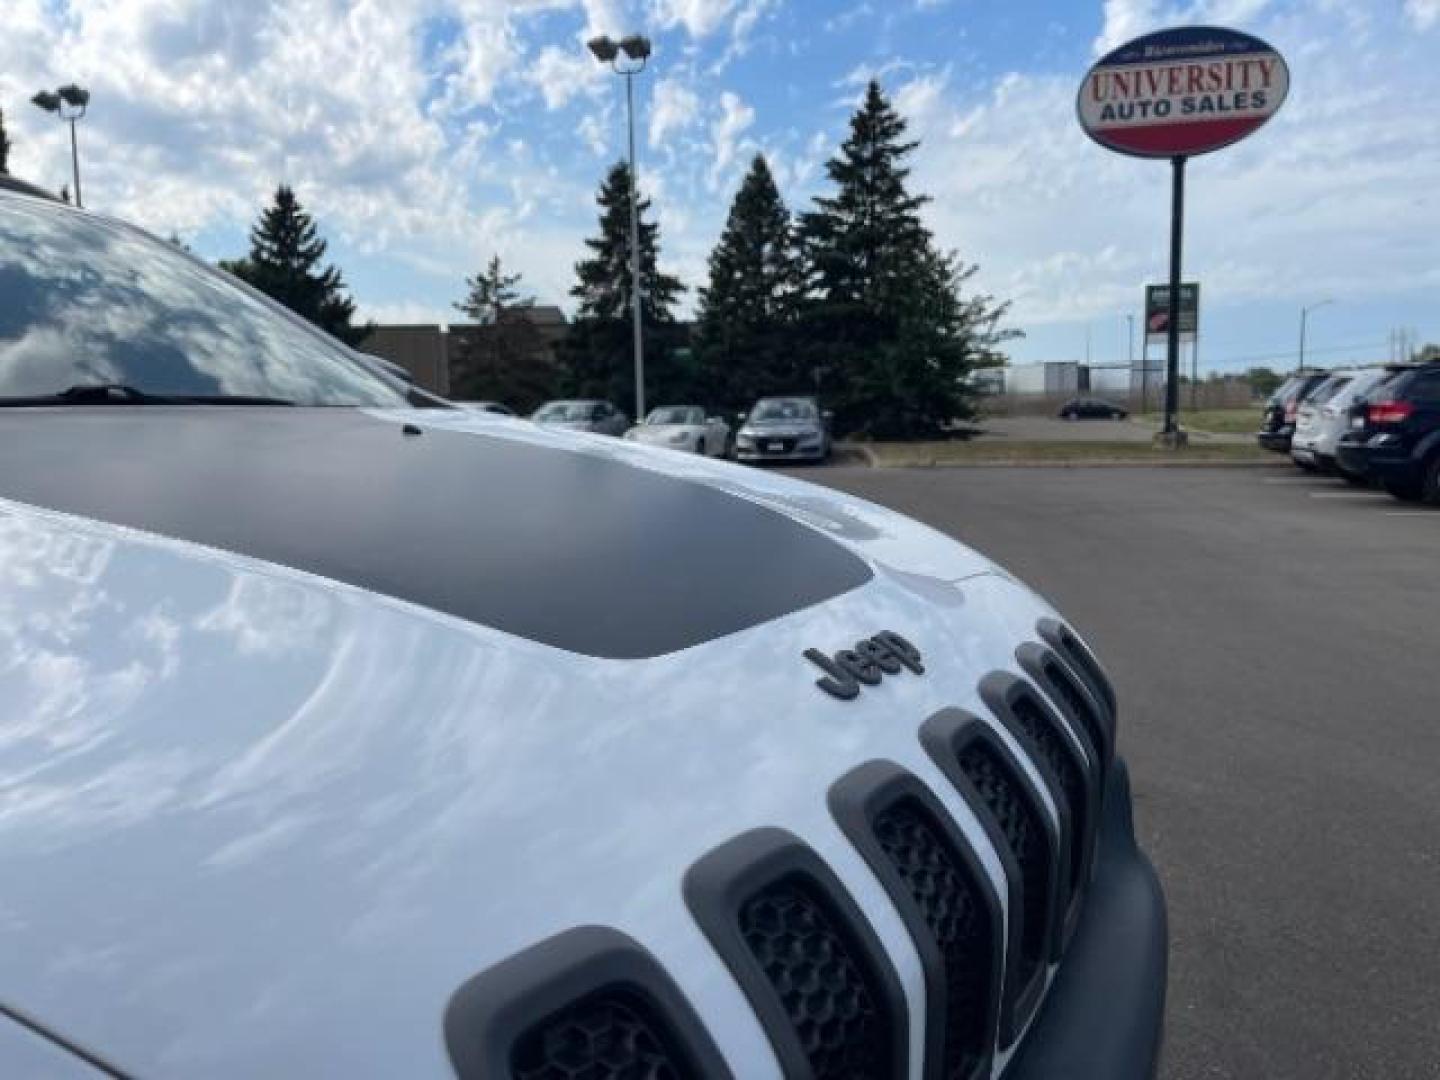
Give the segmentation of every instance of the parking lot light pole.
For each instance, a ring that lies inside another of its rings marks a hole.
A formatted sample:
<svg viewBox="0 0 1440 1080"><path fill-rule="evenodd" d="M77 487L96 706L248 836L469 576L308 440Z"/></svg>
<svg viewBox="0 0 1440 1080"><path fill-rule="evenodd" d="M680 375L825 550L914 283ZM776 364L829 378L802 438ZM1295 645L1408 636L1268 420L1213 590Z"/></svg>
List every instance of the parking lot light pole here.
<svg viewBox="0 0 1440 1080"><path fill-rule="evenodd" d="M70 137L72 153L72 172L76 207L83 207L76 128L77 122L85 115L90 97L89 91L73 83L61 87L54 91L43 91L31 97L32 103L68 123L70 127Z"/></svg>
<svg viewBox="0 0 1440 1080"><path fill-rule="evenodd" d="M1299 353L1298 372L1302 374L1305 372L1305 358L1307 323L1309 313L1322 307L1335 303L1333 299L1328 298L1302 308L1301 313L1299 339Z"/></svg>
<svg viewBox="0 0 1440 1080"><path fill-rule="evenodd" d="M645 415L644 365L641 291L642 287L638 213L638 174L636 161L633 86L633 77L643 71L651 52L651 42L642 35L630 34L616 42L607 36L601 36L588 41L588 47L597 60L608 65L625 79L626 93L630 184L629 201L632 296L633 344L635 376L635 422L640 423ZM620 58L622 53L626 59L623 63Z"/></svg>

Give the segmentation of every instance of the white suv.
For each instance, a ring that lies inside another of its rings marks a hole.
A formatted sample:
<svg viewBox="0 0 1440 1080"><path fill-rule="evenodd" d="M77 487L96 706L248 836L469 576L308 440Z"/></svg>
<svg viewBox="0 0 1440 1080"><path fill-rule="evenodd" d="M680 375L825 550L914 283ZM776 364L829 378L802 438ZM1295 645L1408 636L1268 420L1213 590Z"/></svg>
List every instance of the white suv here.
<svg viewBox="0 0 1440 1080"><path fill-rule="evenodd" d="M1347 429L1350 408L1384 379L1388 373L1383 367L1358 370L1336 372L1299 407L1291 449L1292 459L1302 468L1327 472L1334 471L1336 444Z"/></svg>

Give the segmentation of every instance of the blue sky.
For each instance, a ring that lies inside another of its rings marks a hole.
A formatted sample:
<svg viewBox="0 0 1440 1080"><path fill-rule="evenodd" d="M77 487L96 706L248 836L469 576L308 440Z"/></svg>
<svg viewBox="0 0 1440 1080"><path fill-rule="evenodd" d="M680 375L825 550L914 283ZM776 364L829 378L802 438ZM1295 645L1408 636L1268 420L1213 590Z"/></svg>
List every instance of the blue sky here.
<svg viewBox="0 0 1440 1080"><path fill-rule="evenodd" d="M1073 95L1086 66L1110 46L1157 26L1196 21L1231 25L1264 36L1290 60L1292 98L1272 123L1245 143L1191 163L1186 272L1203 284L1202 365L1293 364L1301 306L1333 298L1311 321L1313 360L1386 359L1393 330L1440 341L1440 128L1433 103L1440 98L1440 0L1287 3L1256 0L991 2L972 0L386 0L6 0L6 34L0 38L0 100L15 144L11 170L55 187L68 176L61 126L25 103L36 88L79 79L95 93L82 133L88 204L164 232L177 231L208 257L240 254L250 220L282 177L316 214L364 314L383 321L447 321L464 279L495 251L521 272L538 300L567 305L573 265L594 225L593 189L625 140L622 87L583 51L588 34L642 29L655 40L654 62L637 84L642 182L656 203L667 267L695 288L749 156L766 153L793 208L825 189L824 169L867 77L877 77L914 126L914 187L935 197L926 214L940 242L981 267L976 284L1011 303L1015 360L1122 358L1143 285L1165 274L1168 168L1110 154L1087 141L1074 122Z"/></svg>

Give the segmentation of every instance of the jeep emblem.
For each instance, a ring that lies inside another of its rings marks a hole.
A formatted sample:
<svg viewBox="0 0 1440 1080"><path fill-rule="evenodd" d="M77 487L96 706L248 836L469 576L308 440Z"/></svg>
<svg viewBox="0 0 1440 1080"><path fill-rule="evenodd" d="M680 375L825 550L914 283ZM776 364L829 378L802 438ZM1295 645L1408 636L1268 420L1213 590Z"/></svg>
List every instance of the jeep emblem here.
<svg viewBox="0 0 1440 1080"><path fill-rule="evenodd" d="M884 631L870 638L859 641L850 649L840 650L831 657L817 649L807 649L803 655L827 674L815 682L822 691L842 700L852 700L859 695L862 685L877 686L886 675L899 674L904 667L916 674L924 674L921 652L896 632Z"/></svg>

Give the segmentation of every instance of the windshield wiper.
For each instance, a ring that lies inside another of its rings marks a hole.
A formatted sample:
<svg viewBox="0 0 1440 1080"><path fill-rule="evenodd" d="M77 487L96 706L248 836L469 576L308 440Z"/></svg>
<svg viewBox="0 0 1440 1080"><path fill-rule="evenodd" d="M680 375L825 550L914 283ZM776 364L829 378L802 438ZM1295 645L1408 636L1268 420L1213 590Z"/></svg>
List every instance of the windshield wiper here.
<svg viewBox="0 0 1440 1080"><path fill-rule="evenodd" d="M114 383L76 384L52 394L0 397L0 407L24 407L114 405L208 405L231 406L293 406L294 402L281 398L247 395L184 395L152 394L124 384Z"/></svg>

